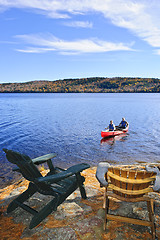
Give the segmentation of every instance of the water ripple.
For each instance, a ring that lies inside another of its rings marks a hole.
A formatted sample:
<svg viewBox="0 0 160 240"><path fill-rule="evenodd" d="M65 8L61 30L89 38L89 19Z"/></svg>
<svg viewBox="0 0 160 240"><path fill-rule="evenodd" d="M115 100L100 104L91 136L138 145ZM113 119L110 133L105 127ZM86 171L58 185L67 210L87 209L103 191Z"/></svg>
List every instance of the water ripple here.
<svg viewBox="0 0 160 240"><path fill-rule="evenodd" d="M142 161L151 162L160 160L160 134L157 130L160 126L160 112L156 111L160 108L160 94L0 94L0 101L1 114L0 119L0 146L1 150L0 155L0 175L4 177L8 182L13 176L11 169L11 165L6 159L2 149L4 147L18 151L28 155L32 158L37 157L50 152L55 152L58 156L54 159L54 163L62 167L66 167L76 163L85 162L89 163L91 166L96 165L101 161L107 161L113 163L134 163L137 161ZM112 118L117 126L123 115L130 123L129 134L120 139L117 138L106 141L101 141L100 133L109 123Z"/></svg>

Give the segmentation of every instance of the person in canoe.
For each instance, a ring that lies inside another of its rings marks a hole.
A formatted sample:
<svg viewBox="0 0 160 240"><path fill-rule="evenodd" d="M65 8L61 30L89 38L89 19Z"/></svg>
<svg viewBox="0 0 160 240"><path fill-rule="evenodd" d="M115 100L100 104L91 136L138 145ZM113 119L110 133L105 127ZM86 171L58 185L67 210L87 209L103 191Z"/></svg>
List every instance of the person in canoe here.
<svg viewBox="0 0 160 240"><path fill-rule="evenodd" d="M120 121L120 123L118 127L124 129L127 127L128 123L123 116L121 123Z"/></svg>
<svg viewBox="0 0 160 240"><path fill-rule="evenodd" d="M114 124L113 125L113 120L111 120L109 125L108 128L105 128L110 130L108 131L114 131L116 128Z"/></svg>

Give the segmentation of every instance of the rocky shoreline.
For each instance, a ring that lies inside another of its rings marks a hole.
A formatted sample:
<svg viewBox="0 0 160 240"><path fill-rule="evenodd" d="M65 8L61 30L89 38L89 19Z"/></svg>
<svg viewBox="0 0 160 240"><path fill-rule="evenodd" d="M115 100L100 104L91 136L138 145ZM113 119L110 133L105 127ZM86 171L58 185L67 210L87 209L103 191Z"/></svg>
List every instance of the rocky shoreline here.
<svg viewBox="0 0 160 240"><path fill-rule="evenodd" d="M26 189L29 182L22 178L16 182L0 190L0 232L1 240L12 240L16 239L31 240L41 239L42 240L84 240L108 240L143 239L147 240L152 239L151 236L150 228L141 226L110 221L108 222L106 231L103 230L104 213L104 209L102 208L104 188L100 188L99 183L95 177L96 167L95 167L82 171L86 179L85 184L88 199L82 200L78 190L68 197L65 202L58 207L57 211L51 214L40 224L35 228L31 230L28 227L31 219L31 215L18 207L14 212L8 214L5 212L10 201ZM111 201L111 211L122 213L127 216L148 218L147 207L144 202L132 204L116 201ZM157 239L160 239L160 194L152 193L155 199L155 218ZM31 206L36 208L42 206L44 197L48 202L50 198L39 194L35 194L30 198L29 203ZM46 172L44 169L44 175Z"/></svg>

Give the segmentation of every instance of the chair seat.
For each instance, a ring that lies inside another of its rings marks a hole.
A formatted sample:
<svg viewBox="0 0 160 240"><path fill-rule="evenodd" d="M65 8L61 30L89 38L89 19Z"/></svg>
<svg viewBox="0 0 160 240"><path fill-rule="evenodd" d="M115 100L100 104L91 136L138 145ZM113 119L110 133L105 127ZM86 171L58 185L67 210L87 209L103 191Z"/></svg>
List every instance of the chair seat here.
<svg viewBox="0 0 160 240"><path fill-rule="evenodd" d="M74 188L76 190L78 187L77 180L76 176L71 176L66 178L63 180L57 182L59 183L53 183L51 184L51 188L52 188L54 192L55 190L62 194L67 192L68 191L70 190L68 189ZM62 172L66 171L65 170L60 168L55 168L54 173L55 174ZM81 182L84 183L85 179L82 175L81 178ZM46 175L49 176L53 174L53 173L50 172Z"/></svg>
<svg viewBox="0 0 160 240"><path fill-rule="evenodd" d="M51 188L55 191L56 189L58 192L63 194L67 192L71 189L75 189L75 191L78 187L78 185L77 180L75 176L70 176L72 177L68 177L67 179L59 181L60 182L51 184ZM85 178L81 176L82 182L82 184L85 180Z"/></svg>

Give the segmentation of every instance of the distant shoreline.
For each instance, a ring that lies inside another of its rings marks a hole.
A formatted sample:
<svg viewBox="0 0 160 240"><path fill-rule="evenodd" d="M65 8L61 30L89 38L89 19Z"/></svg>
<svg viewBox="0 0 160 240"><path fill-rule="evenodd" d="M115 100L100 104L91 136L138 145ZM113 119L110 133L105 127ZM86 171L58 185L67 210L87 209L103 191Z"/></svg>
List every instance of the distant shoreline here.
<svg viewBox="0 0 160 240"><path fill-rule="evenodd" d="M64 92L0 92L0 94L128 94L126 93L134 94L138 94L143 93L147 94L150 93L148 94L160 93L160 92L66 92L68 93Z"/></svg>
<svg viewBox="0 0 160 240"><path fill-rule="evenodd" d="M124 78L118 77L111 78L97 77L93 78L68 79L52 81L39 80L41 81L33 81L21 83L4 83L0 84L0 93L160 93L160 79L156 78L136 78L122 77Z"/></svg>

